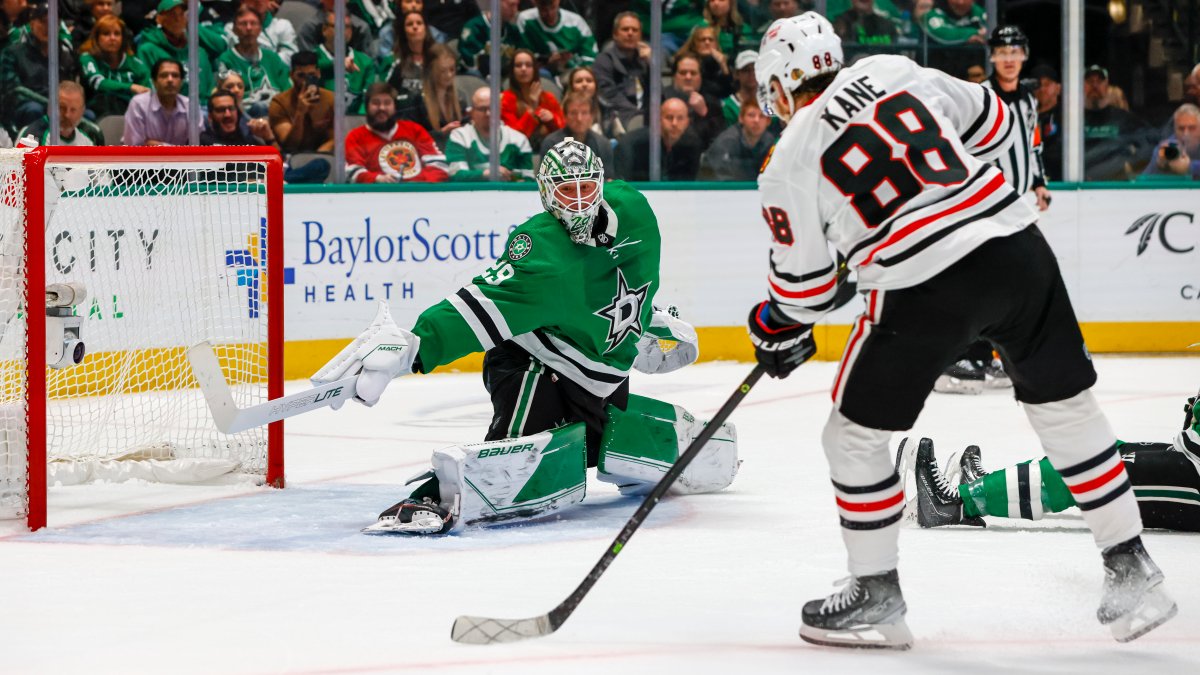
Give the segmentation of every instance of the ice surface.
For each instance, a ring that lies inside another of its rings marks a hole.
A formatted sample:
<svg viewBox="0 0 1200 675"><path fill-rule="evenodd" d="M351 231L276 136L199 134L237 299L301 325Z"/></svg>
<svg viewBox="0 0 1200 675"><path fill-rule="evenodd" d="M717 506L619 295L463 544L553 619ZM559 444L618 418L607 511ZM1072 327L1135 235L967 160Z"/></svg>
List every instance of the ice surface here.
<svg viewBox="0 0 1200 675"><path fill-rule="evenodd" d="M988 530L903 530L900 566L916 648L904 654L845 652L809 646L796 637L802 602L828 593L844 572L844 554L820 440L835 363L809 363L786 381L763 380L734 415L745 463L735 484L725 493L664 500L565 626L546 640L486 647L455 644L448 638L453 617L464 613L516 618L547 612L576 586L638 503L592 479L585 504L538 523L476 530L441 539L365 536L357 531L406 492L398 484L424 469L432 448L482 437L490 410L477 373L408 377L395 383L377 407L322 411L287 421L288 490L244 486L176 487L130 484L51 488L49 529L29 535L7 520L0 527L0 673L585 673L750 673L799 672L950 673L1200 672L1200 585L1194 581L1200 538L1192 534L1148 533L1145 538L1180 606L1179 617L1137 642L1119 646L1093 618L1102 576L1098 556L1081 518L1064 514L1033 524L993 520ZM1169 440L1182 419L1181 404L1200 385L1200 358L1097 358L1101 379L1096 391L1119 436L1127 440ZM913 434L933 437L940 459L970 443L979 444L989 468L1041 455L1031 432L1010 394L995 392L976 397L932 396ZM698 365L666 376L634 376L634 390L684 405L701 416L715 411L750 368L748 364Z"/></svg>

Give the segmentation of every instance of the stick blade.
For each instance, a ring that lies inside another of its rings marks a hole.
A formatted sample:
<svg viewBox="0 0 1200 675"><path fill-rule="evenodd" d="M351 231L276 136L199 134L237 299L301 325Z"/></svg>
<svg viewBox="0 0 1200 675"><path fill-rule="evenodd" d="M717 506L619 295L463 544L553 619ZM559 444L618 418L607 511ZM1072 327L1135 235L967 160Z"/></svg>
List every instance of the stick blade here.
<svg viewBox="0 0 1200 675"><path fill-rule="evenodd" d="M457 617L452 627L451 637L453 641L466 644L486 644L507 643L546 636L554 632L555 627L551 625L549 614L523 619L499 619L466 615Z"/></svg>
<svg viewBox="0 0 1200 675"><path fill-rule="evenodd" d="M203 340L188 349L187 354L192 370L211 413L215 425L222 433L233 433L243 429L233 429L233 424L237 416L237 409L228 384L221 370L219 360L211 343Z"/></svg>

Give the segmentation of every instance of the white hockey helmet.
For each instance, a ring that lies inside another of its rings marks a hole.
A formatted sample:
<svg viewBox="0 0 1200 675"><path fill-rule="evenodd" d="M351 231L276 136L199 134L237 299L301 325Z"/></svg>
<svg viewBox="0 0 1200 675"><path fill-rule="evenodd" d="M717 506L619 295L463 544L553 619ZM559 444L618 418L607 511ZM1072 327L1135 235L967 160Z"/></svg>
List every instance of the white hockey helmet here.
<svg viewBox="0 0 1200 675"><path fill-rule="evenodd" d="M778 80L785 94L790 97L794 90L808 80L822 74L836 72L843 66L844 57L841 42L832 25L825 17L810 10L798 16L776 20L768 29L761 42L758 59L754 65L758 86L757 98L760 106L765 113L774 116L778 114L774 107L770 84L772 80Z"/></svg>
<svg viewBox="0 0 1200 675"><path fill-rule="evenodd" d="M575 243L583 244L588 240L595 220L600 210L603 197L604 172L601 160L587 145L568 136L549 150L541 161L536 178L543 207L561 221Z"/></svg>

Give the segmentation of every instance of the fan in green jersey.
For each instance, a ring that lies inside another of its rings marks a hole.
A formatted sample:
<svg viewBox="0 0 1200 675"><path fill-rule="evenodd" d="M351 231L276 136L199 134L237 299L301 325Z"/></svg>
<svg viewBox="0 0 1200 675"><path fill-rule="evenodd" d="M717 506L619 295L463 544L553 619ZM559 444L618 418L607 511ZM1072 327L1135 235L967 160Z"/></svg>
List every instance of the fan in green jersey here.
<svg viewBox="0 0 1200 675"><path fill-rule="evenodd" d="M704 425L680 407L629 394L628 378L631 367L650 373L668 372L692 363L698 355L695 331L675 315L652 307L659 284L660 236L655 216L644 196L623 181L604 182L602 161L583 143L567 138L549 150L540 165L537 178L543 211L511 231L502 256L464 287L421 313L411 331L396 327L384 305L372 325L316 374L313 382L326 383L357 373L356 400L373 406L391 379L414 372L426 373L468 354L484 351L484 382L493 402L493 417L483 443L455 446L434 452L432 469L409 482L422 481L409 497L385 511L368 532L445 533L454 525L535 516L582 501L586 491L586 467L597 466L600 479L617 484L623 492L638 492L655 483ZM732 482L738 465L733 427L725 424L676 484L677 493L719 490Z"/></svg>

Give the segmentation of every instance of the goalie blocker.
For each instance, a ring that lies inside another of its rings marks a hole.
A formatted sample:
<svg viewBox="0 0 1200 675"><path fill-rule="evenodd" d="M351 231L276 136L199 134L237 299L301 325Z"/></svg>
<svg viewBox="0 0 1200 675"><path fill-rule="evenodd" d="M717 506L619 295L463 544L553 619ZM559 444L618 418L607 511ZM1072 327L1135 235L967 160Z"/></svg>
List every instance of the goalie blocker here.
<svg viewBox="0 0 1200 675"><path fill-rule="evenodd" d="M402 532L419 534L448 531L452 527L516 519L534 518L583 501L586 494L586 436L584 423L575 424L523 437L448 447L433 452L432 469L410 480L409 484L436 476L439 492L439 509L423 510L421 523L396 516L399 504L387 510L367 532ZM622 494L639 494L650 490L706 425L679 406L631 394L626 411L610 405L598 463L598 479L617 485ZM723 424L672 486L671 494L689 494L718 491L731 484L738 470L736 430L732 424ZM447 527L432 527L427 519L435 511L445 514ZM400 503L419 503L419 498Z"/></svg>

